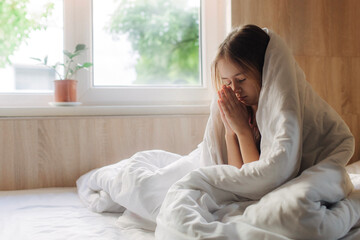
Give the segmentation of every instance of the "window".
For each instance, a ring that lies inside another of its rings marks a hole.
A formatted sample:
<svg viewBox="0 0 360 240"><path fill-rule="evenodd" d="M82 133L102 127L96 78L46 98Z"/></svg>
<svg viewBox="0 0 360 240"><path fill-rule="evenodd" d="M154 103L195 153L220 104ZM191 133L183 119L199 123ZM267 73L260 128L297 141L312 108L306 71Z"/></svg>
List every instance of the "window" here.
<svg viewBox="0 0 360 240"><path fill-rule="evenodd" d="M193 23L198 30L199 40L190 46L198 48L190 52L199 60L195 63L189 58L178 65L186 67L178 67L171 65L160 65L160 69L154 69L155 64L151 63L147 69L142 62L154 61L156 63L165 55L157 56L157 60L150 59L151 53L146 57L129 39L129 32L111 27L111 15L119 14L120 2L136 3L136 0L119 1L107 0L76 0L63 0L63 18L64 49L74 49L77 43L84 43L89 47L89 51L81 57L80 61L92 61L95 66L88 71L77 72L77 77L79 84L78 94L79 100L85 105L115 105L119 106L150 105L175 105L208 104L211 97L210 82L210 67L211 61L216 52L216 48L226 34L229 26L228 22L229 0L186 0L162 1L166 4L176 4L168 8L197 11L193 16ZM38 75L36 85L32 88L38 90L34 93L0 93L0 104L4 106L17 105L38 105L46 106L52 99L51 86L46 79L53 78L54 73L37 65L31 69L25 67L18 69L17 77L24 79L18 82L26 89L26 77L33 75L31 71L36 71ZM44 50L44 52L31 57L41 57L48 53L50 58L50 51ZM162 27L165 32L168 22L164 21ZM103 38L111 39L112 43L104 42ZM181 56L185 53L171 49ZM124 60L119 57L124 54L128 54ZM138 15L147 14L147 9ZM148 73L154 73L151 77L147 78ZM55 9L62 9L59 4ZM185 72L178 71L186 68ZM107 33L102 36L101 31ZM171 61L165 57L164 61ZM61 45L58 41L55 45ZM106 73L111 69L112 73ZM159 71L164 75L158 75Z"/></svg>
<svg viewBox="0 0 360 240"><path fill-rule="evenodd" d="M199 34L200 0L160 0L154 1L125 0L121 1L93 1L93 56L94 68L93 87L111 86L202 86L200 74Z"/></svg>
<svg viewBox="0 0 360 240"><path fill-rule="evenodd" d="M0 24L1 22L0 33L1 42L0 45L0 79L0 92L48 92L52 90L53 86L52 82L55 77L54 71L39 64L31 58L44 58L47 54L49 57L49 61L54 63L61 60L62 55L63 37L63 4L62 0L31 0L27 1L22 0L18 1L4 1L1 3Z"/></svg>

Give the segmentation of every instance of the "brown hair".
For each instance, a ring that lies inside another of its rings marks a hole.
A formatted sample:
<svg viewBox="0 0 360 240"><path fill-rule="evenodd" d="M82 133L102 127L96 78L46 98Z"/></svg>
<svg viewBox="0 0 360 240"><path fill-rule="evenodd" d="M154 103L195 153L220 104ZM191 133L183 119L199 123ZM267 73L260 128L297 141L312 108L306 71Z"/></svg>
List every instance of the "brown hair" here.
<svg viewBox="0 0 360 240"><path fill-rule="evenodd" d="M243 68L247 74L260 75L260 80L261 82L262 70L264 63L264 58L266 49L269 42L270 38L266 32L259 27L255 25L245 25L245 26L234 28L231 32L226 38L220 45L218 49L218 52L213 62L212 66L213 84L216 89L220 89L222 85L217 67L218 61L222 59L233 62Z"/></svg>

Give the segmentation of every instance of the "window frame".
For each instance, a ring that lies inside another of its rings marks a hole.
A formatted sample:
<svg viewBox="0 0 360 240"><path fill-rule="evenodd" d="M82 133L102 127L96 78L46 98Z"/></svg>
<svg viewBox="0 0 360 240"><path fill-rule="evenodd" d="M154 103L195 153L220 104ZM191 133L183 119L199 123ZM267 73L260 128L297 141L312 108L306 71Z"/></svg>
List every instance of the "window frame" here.
<svg viewBox="0 0 360 240"><path fill-rule="evenodd" d="M219 44L230 30L230 17L231 0L201 0L201 47L202 67L201 76L203 85L198 87L161 87L145 86L123 87L92 87L92 80L93 75L91 67L89 71L82 71L78 72L76 77L78 81L78 100L87 106L149 106L160 105L173 106L196 105L208 105L212 97L211 70L211 62L216 53L217 48ZM92 61L92 0L64 0L64 49L74 49L77 43L85 43L90 50L81 56L80 61ZM46 92L42 93L0 93L0 106L4 106L8 107L15 106L19 107L32 106L48 106L48 102L53 101L53 92Z"/></svg>

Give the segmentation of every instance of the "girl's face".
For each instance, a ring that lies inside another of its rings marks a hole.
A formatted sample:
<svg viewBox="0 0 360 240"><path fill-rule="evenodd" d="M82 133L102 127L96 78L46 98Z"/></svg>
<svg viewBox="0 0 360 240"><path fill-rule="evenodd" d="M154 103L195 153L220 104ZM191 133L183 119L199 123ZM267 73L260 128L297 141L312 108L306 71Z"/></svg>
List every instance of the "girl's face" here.
<svg viewBox="0 0 360 240"><path fill-rule="evenodd" d="M239 66L230 61L224 59L220 59L218 63L218 69L222 84L227 86L231 86L237 97L239 101L243 103L248 106L255 107L257 108L261 88L260 81L260 74L256 74L258 77L253 76L254 74L246 74L243 69Z"/></svg>

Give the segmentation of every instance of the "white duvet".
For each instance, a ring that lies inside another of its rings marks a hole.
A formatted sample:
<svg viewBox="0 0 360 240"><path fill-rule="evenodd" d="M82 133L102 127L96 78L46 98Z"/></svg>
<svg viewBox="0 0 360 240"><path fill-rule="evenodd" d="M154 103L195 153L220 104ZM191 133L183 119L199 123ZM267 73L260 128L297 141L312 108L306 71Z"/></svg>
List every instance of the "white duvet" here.
<svg viewBox="0 0 360 240"><path fill-rule="evenodd" d="M126 212L119 220L119 226L123 228L142 228L155 231L156 239L326 239L339 239L347 234L359 220L360 212L360 192L353 190L353 186L345 168L354 151L354 139L347 126L334 110L317 95L306 81L305 76L282 39L270 30L266 30L271 38L266 51L261 90L257 115L258 126L261 133L261 153L259 161L246 164L240 169L225 164L226 152L223 127L216 104L212 104L211 111L203 142L193 152L186 156L180 156L172 153L156 150L137 153L131 158L112 165L91 171L80 178L77 183L79 196L90 209L99 212Z"/></svg>

